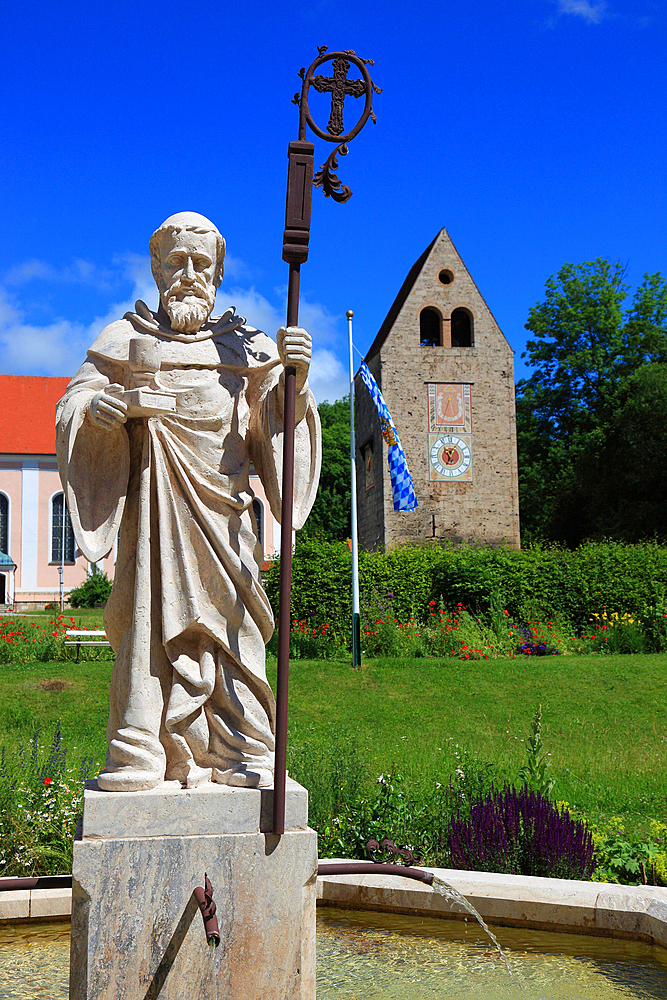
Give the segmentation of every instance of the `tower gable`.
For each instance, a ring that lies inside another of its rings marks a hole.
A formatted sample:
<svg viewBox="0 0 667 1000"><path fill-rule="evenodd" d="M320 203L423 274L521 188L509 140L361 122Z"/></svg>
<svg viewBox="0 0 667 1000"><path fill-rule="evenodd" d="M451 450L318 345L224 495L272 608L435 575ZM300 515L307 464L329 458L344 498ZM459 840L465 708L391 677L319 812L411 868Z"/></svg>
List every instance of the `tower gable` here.
<svg viewBox="0 0 667 1000"><path fill-rule="evenodd" d="M511 350L491 311L466 267L447 231L444 227L411 268L378 333L367 354L366 362L387 347L395 332L400 332L403 348L421 345L420 328L428 325L423 321L419 322L423 312L430 309L439 316L439 343L432 346L459 349L456 315L454 319L454 341L452 341L452 314L461 309L469 313L471 321L471 346L489 348L495 341L501 341L506 350ZM412 343L406 342L403 334L408 331L414 332L416 336Z"/></svg>

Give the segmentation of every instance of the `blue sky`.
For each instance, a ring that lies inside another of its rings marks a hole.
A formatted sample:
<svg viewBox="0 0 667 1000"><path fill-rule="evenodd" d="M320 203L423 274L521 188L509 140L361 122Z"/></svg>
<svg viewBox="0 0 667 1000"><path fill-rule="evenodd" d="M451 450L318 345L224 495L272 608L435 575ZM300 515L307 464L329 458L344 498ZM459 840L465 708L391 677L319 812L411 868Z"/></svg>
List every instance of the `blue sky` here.
<svg viewBox="0 0 667 1000"><path fill-rule="evenodd" d="M355 342L363 352L370 344L410 266L441 227L445 226L514 349L519 377L528 310L542 295L545 280L564 263L603 256L622 261L634 286L645 272L667 271L666 98L667 4L651 0L455 0L412 4L395 2L221 3L118 1L111 5L71 2L65 5L40 2L4 6L0 28L5 43L0 98L5 111L1 154L3 239L0 243L0 372L72 375L99 329L141 297L156 305L146 250L150 233L171 213L190 209L211 217L228 239L229 262L217 306L232 302L254 324L273 334L283 319L287 266L281 261L287 142L297 135L298 110L289 102L300 85L298 68L313 61L319 45L351 49L374 60L373 77L384 92L374 99L378 120L354 140L338 171L355 193L345 206L314 193L310 260L302 269L302 322L315 337L314 388L319 399L340 397L346 390L346 308L355 309ZM316 143L316 165L333 147Z"/></svg>

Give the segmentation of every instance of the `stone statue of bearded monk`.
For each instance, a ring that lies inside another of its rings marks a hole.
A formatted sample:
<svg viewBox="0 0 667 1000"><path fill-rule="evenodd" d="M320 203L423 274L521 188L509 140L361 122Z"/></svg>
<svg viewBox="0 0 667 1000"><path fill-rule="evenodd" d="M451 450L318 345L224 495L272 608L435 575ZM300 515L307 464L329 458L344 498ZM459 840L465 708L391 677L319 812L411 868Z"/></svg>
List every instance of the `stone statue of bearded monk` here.
<svg viewBox="0 0 667 1000"><path fill-rule="evenodd" d="M290 364L297 372L294 525L301 528L315 499L321 460L320 430L316 404L307 382L311 353L311 338L301 328L280 329L276 343L229 309L220 318L211 315L223 271L225 241L211 221L191 212L167 218L150 240L152 270L161 296L157 314L139 300L133 312L102 330L57 408L57 450L60 473L78 546L92 563L108 553L120 531L114 586L104 614L105 629L116 656L111 686L107 765L97 780L104 790L145 790L172 779L190 788L210 780L236 786L265 786L273 783L275 704L265 673L265 647L275 623L259 577L263 554L253 510L249 476L252 465L261 479L273 516L281 520L284 368Z"/></svg>

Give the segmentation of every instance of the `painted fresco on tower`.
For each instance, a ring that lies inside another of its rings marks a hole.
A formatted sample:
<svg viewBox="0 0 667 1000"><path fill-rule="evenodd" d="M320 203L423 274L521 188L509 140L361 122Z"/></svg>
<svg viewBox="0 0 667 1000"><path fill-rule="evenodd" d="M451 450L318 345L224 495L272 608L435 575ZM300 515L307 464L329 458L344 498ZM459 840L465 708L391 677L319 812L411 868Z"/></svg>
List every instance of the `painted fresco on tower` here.
<svg viewBox="0 0 667 1000"><path fill-rule="evenodd" d="M471 384L445 384L429 383L428 387L429 405L429 433L452 432L471 433Z"/></svg>
<svg viewBox="0 0 667 1000"><path fill-rule="evenodd" d="M429 423L428 446L429 480L434 482L455 481L473 482L472 444L471 384L447 384L428 383L428 403Z"/></svg>

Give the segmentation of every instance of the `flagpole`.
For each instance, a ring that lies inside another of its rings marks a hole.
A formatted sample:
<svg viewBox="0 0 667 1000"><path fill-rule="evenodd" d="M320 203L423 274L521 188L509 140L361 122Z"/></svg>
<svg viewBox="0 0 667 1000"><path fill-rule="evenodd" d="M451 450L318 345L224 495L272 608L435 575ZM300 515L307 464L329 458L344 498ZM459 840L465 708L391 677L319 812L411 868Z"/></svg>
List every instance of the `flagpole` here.
<svg viewBox="0 0 667 1000"><path fill-rule="evenodd" d="M351 529L352 555L352 658L354 667L361 666L359 584L358 557L357 501L356 480L356 455L355 434L354 401L355 396L352 327L353 310L348 310L346 314L348 322L350 397L350 433Z"/></svg>

